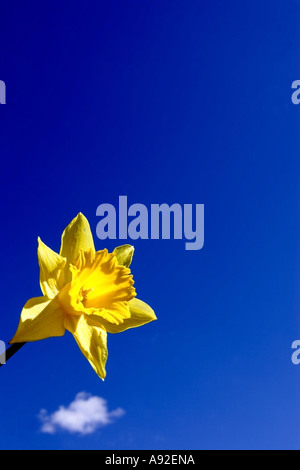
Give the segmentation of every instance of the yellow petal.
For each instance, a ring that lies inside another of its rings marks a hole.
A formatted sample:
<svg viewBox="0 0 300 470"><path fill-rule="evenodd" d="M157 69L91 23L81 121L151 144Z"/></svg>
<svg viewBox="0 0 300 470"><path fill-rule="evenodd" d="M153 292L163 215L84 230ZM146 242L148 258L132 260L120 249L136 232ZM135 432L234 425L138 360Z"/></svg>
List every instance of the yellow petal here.
<svg viewBox="0 0 300 470"><path fill-rule="evenodd" d="M117 259L118 264L124 266L128 268L130 266L134 252L134 247L130 245L126 244L115 248L113 252L115 255Z"/></svg>
<svg viewBox="0 0 300 470"><path fill-rule="evenodd" d="M88 309L90 314L100 317L116 325L124 322L124 320L130 318L129 302L116 302L111 304L109 308L105 308L99 309L92 308ZM100 323L103 320L99 319Z"/></svg>
<svg viewBox="0 0 300 470"><path fill-rule="evenodd" d="M33 341L35 341L55 336L62 336L65 332L65 328L63 323L64 315L56 299L50 300L45 297L37 297L29 300L25 305L22 311L18 328L16 333L10 343Z"/></svg>
<svg viewBox="0 0 300 470"><path fill-rule="evenodd" d="M92 250L93 254L95 251L94 242L89 223L83 214L79 213L66 228L63 233L60 254L63 257L67 259L67 264L65 268L65 278L64 282L66 283L71 280L71 274L69 270L69 264L75 265L80 255L81 250L86 251Z"/></svg>
<svg viewBox="0 0 300 470"><path fill-rule="evenodd" d="M104 380L106 375L105 366L108 354L107 349L107 333L94 319L89 316L84 315L78 316L66 315L65 320L65 328L72 333L81 351L100 378Z"/></svg>
<svg viewBox="0 0 300 470"><path fill-rule="evenodd" d="M59 255L48 247L38 237L38 260L40 268L40 283L41 289L44 295L50 299L54 298L57 295L58 291L61 287L60 282L57 280L61 279L61 274L66 263L66 260Z"/></svg>
<svg viewBox="0 0 300 470"><path fill-rule="evenodd" d="M157 319L156 315L150 306L144 302L134 297L129 303L129 307L131 316L127 319L124 319L123 323L117 325L101 319L101 322L108 333L117 333L122 332L128 329L138 327L148 323Z"/></svg>

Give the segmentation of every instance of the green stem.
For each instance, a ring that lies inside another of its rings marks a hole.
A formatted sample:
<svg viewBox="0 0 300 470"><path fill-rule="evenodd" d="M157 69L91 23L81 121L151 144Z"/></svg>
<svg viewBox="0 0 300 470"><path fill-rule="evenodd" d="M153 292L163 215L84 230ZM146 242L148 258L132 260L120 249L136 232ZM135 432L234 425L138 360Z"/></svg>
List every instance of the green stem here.
<svg viewBox="0 0 300 470"><path fill-rule="evenodd" d="M15 343L8 347L8 348L5 353L5 360L7 361L20 349L27 343L23 342L21 343ZM5 364L0 363L0 367Z"/></svg>

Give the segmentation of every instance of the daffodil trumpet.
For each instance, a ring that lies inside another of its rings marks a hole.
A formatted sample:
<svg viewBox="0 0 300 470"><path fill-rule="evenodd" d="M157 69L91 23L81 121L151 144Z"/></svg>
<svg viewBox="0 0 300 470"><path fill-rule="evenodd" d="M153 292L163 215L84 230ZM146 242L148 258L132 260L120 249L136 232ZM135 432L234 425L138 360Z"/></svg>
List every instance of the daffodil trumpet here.
<svg viewBox="0 0 300 470"><path fill-rule="evenodd" d="M38 259L40 270L40 285L43 296L29 299L24 306L16 333L10 342L16 348L11 355L27 342L36 341L55 336L64 336L66 329L73 335L80 349L100 378L104 380L106 373L105 367L108 355L107 348L107 333L117 333L146 324L157 319L151 307L144 302L136 298L136 292L130 268L134 250L131 245L124 245L117 247L111 254L105 249L99 251L95 250L93 238L88 221L80 212L63 232L60 253L53 251L38 238Z"/></svg>

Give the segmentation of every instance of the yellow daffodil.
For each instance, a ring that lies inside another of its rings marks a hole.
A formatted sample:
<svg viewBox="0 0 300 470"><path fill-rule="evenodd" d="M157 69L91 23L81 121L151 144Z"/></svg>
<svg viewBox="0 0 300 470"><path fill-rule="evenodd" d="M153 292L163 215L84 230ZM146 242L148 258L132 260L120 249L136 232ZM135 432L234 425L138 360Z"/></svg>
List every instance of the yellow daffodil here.
<svg viewBox="0 0 300 470"><path fill-rule="evenodd" d="M106 374L105 367L107 356L107 332L116 333L145 324L156 319L154 312L146 303L137 299L130 267L134 249L131 245L124 245L116 248L111 254L106 249L96 252L90 227L86 218L80 213L69 225L63 233L60 254L54 252L38 238L38 258L40 269L40 284L43 296L30 299L24 306L17 331L10 343L16 343L34 341L56 336L63 336L66 330L71 332L83 354L88 360L97 374L104 380Z"/></svg>

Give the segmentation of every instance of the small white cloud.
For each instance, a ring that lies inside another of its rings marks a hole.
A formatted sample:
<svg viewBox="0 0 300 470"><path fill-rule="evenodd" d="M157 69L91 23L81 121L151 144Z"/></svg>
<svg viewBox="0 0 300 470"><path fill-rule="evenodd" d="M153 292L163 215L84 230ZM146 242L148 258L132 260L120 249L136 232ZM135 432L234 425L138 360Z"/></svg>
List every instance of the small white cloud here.
<svg viewBox="0 0 300 470"><path fill-rule="evenodd" d="M53 434L61 429L72 433L78 433L82 435L86 435L94 432L99 428L111 424L115 419L124 415L125 411L121 407L109 412L106 400L101 397L91 395L84 392L81 392L76 395L75 400L70 403L67 407L61 405L58 410L51 414L48 414L47 410L44 409L40 410L39 417L42 423L41 430L44 433Z"/></svg>

